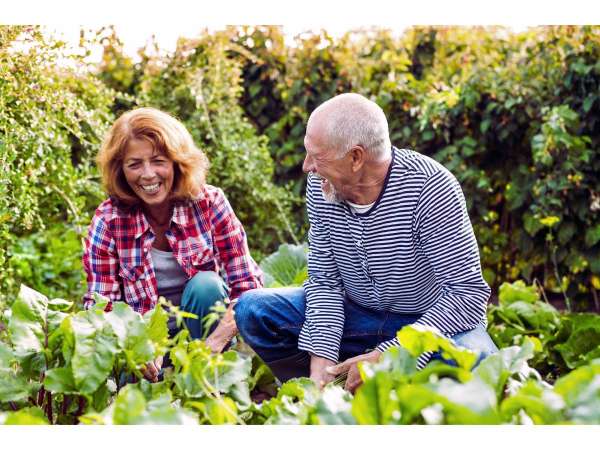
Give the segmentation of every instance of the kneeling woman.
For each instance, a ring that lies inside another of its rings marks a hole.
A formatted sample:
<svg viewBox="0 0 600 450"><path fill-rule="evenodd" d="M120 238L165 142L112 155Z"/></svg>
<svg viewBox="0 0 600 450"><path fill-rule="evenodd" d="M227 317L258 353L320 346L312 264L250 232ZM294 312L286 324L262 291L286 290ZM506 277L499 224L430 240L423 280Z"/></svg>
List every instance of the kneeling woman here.
<svg viewBox="0 0 600 450"><path fill-rule="evenodd" d="M196 314L200 319L185 319L192 338L200 338L203 334L201 319L213 304L228 297L234 302L245 290L262 287L262 273L250 255L244 230L222 191L204 183L208 162L203 152L196 148L188 131L179 121L164 112L151 108L141 108L124 113L113 125L104 142L97 159L104 186L110 196L97 209L90 225L83 258L88 288L83 300L86 309L94 305L93 292L102 294L111 300L106 310L111 310L113 301L125 300L134 310L143 314L155 307L159 296L163 296L185 311ZM220 353L238 331L232 316L228 314L205 341L213 351ZM144 375L155 381L162 364L162 357L147 365ZM173 333L176 325L170 320L169 327Z"/></svg>

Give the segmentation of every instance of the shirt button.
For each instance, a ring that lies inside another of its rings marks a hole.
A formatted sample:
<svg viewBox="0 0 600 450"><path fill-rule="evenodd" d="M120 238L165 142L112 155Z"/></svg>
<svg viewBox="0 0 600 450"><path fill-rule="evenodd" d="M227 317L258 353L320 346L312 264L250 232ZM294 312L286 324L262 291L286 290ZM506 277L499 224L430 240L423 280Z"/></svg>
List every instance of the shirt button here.
<svg viewBox="0 0 600 450"><path fill-rule="evenodd" d="M355 241L355 243L357 247L361 247L362 246L362 242L360 240L356 240L358 241Z"/></svg>

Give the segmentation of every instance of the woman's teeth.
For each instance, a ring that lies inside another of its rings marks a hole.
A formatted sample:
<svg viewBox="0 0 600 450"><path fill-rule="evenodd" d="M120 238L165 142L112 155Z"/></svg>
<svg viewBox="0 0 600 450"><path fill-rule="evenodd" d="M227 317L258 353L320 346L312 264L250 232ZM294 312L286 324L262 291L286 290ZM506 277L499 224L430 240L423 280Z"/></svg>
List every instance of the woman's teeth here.
<svg viewBox="0 0 600 450"><path fill-rule="evenodd" d="M160 184L161 183L154 183L156 184L148 185L141 185L141 187L145 192L150 193L154 193L158 191Z"/></svg>

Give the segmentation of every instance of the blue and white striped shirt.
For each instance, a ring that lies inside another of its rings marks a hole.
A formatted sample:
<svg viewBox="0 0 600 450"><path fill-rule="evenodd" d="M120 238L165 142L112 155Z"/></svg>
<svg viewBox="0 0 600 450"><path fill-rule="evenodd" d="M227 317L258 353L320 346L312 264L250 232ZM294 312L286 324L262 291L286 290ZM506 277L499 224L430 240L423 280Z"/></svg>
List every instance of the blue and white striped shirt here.
<svg viewBox="0 0 600 450"><path fill-rule="evenodd" d="M490 290L482 275L478 248L459 183L449 171L433 159L410 150L393 148L391 165L380 196L371 209L363 214L356 214L346 203L330 204L323 199L320 180L309 174L307 190L307 206L310 225L309 235L308 278L304 285L306 296L306 317L299 339L298 348L337 362L344 324L344 300L346 296L354 302L368 308L403 314L423 314L416 323L433 327L447 336L472 329L484 322ZM377 345L380 351L399 344L396 338Z"/></svg>

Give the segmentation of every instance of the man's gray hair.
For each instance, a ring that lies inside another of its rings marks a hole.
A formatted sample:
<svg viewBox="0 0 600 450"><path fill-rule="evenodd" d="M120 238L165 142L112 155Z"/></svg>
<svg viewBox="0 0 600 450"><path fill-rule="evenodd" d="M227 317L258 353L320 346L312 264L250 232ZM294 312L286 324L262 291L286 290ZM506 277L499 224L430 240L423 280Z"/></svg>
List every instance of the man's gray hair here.
<svg viewBox="0 0 600 450"><path fill-rule="evenodd" d="M360 145L376 161L384 160L391 154L391 144L389 136L388 123L383 110L374 102L361 95L353 93L345 93L329 99L314 110L309 119L307 128L312 119L322 121L327 147L337 152L339 157L343 157L353 146Z"/></svg>

